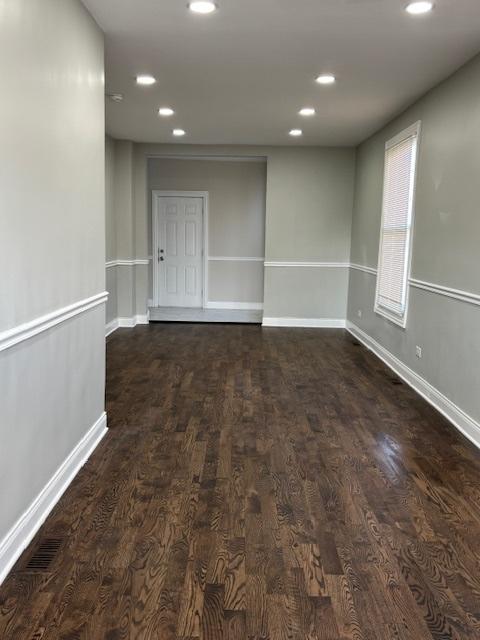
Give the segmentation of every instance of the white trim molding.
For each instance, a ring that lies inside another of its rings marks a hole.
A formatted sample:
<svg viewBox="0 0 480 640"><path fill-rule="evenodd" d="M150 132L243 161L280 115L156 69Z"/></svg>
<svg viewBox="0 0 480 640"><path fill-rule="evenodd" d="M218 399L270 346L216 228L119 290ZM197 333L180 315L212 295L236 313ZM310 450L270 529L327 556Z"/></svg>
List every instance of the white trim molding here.
<svg viewBox="0 0 480 640"><path fill-rule="evenodd" d="M412 287L424 290L440 295L458 300L479 306L480 306L480 295L469 292L448 287L445 286L410 278L409 283Z"/></svg>
<svg viewBox="0 0 480 640"><path fill-rule="evenodd" d="M108 292L105 291L67 306L54 311L8 330L0 332L0 351L10 348L17 344L33 337L69 319L106 302L108 297Z"/></svg>
<svg viewBox="0 0 480 640"><path fill-rule="evenodd" d="M119 328L119 323L118 318L116 318L106 324L105 331L105 337L107 337L117 329Z"/></svg>
<svg viewBox="0 0 480 640"><path fill-rule="evenodd" d="M283 267L318 268L349 268L351 263L345 262L326 262L304 261L265 261L265 267Z"/></svg>
<svg viewBox="0 0 480 640"><path fill-rule="evenodd" d="M265 258L263 257L247 257L213 256L209 256L208 259L210 261L220 261L243 262L264 262Z"/></svg>
<svg viewBox="0 0 480 640"><path fill-rule="evenodd" d="M350 263L350 268L377 276L377 268L370 267L354 263Z"/></svg>
<svg viewBox="0 0 480 640"><path fill-rule="evenodd" d="M0 585L6 577L24 550L31 541L54 507L107 432L107 424L106 415L104 412L71 452L25 512L9 531L0 543Z"/></svg>
<svg viewBox="0 0 480 640"><path fill-rule="evenodd" d="M357 339L361 342L430 404L435 408L448 420L468 439L475 445L480 448L480 424L429 383L357 326L351 322L347 320L347 330Z"/></svg>
<svg viewBox="0 0 480 640"><path fill-rule="evenodd" d="M131 267L139 265L149 265L150 261L149 257L144 259L122 259L114 260L106 262L106 269L119 266L131 266Z"/></svg>
<svg viewBox="0 0 480 640"><path fill-rule="evenodd" d="M119 328L133 328L139 325L145 325L149 324L149 312L146 314L141 314L129 317L119 317L112 320L106 324L105 331L105 336L107 337Z"/></svg>
<svg viewBox="0 0 480 640"><path fill-rule="evenodd" d="M234 302L212 301L208 301L204 308L209 309L217 309L240 310L263 310L263 303L251 302Z"/></svg>
<svg viewBox="0 0 480 640"><path fill-rule="evenodd" d="M263 320L262 326L269 327L283 327L316 328L345 328L346 324L345 319L317 318L306 318L284 317L275 318L271 317L264 317Z"/></svg>
<svg viewBox="0 0 480 640"><path fill-rule="evenodd" d="M130 317L121 317L117 318L118 327L125 328L132 328L138 325L147 325L149 322L149 317L148 313L144 315L137 315Z"/></svg>
<svg viewBox="0 0 480 640"><path fill-rule="evenodd" d="M423 290L456 300L480 306L480 295L470 292L432 283L427 281L424 281L410 277L408 281L409 286L414 288ZM357 264L351 263L350 268L368 273L373 275L377 275L377 269Z"/></svg>

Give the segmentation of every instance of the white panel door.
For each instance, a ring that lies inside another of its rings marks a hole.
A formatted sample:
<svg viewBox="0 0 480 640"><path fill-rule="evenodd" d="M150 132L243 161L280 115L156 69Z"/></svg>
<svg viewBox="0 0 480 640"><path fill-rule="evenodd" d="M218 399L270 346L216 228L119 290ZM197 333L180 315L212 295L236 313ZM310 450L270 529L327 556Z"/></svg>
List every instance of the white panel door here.
<svg viewBox="0 0 480 640"><path fill-rule="evenodd" d="M160 306L185 307L202 307L203 291L203 199L198 197L188 197L158 196L157 205L157 234L158 242L157 253L155 257L157 268L158 298Z"/></svg>

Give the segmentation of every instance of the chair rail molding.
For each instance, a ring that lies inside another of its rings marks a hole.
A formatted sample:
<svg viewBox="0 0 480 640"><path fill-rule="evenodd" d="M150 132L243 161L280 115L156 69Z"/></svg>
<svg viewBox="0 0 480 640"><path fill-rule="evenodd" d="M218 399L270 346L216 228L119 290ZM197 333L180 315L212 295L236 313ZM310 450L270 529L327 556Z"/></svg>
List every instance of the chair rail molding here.
<svg viewBox="0 0 480 640"><path fill-rule="evenodd" d="M0 333L0 352L12 347L41 333L71 318L87 311L106 302L108 298L108 292L105 291L79 301L69 305L7 330Z"/></svg>
<svg viewBox="0 0 480 640"><path fill-rule="evenodd" d="M362 265L355 263L351 263L350 266L352 269L368 273L373 275L377 275L378 270L375 268Z"/></svg>
<svg viewBox="0 0 480 640"><path fill-rule="evenodd" d="M448 287L412 278L409 278L409 285L412 287L423 290L461 301L480 306L480 295L469 292Z"/></svg>
<svg viewBox="0 0 480 640"><path fill-rule="evenodd" d="M329 262L307 261L265 261L265 267L269 267L273 268L278 267L289 267L312 268L349 268L351 263L345 262Z"/></svg>
<svg viewBox="0 0 480 640"><path fill-rule="evenodd" d="M141 259L120 259L108 261L105 266L107 269L118 266L128 266L145 265L149 265L151 259L147 258Z"/></svg>
<svg viewBox="0 0 480 640"><path fill-rule="evenodd" d="M266 258L262 257L242 257L220 256L208 256L208 261L219 261L242 262L264 262Z"/></svg>
<svg viewBox="0 0 480 640"><path fill-rule="evenodd" d="M475 305L480 306L480 295L475 293L457 289L410 277L408 281L409 286L418 289L430 292L439 295L460 301ZM355 263L351 263L349 268L371 274L376 276L379 271L375 268L369 267Z"/></svg>

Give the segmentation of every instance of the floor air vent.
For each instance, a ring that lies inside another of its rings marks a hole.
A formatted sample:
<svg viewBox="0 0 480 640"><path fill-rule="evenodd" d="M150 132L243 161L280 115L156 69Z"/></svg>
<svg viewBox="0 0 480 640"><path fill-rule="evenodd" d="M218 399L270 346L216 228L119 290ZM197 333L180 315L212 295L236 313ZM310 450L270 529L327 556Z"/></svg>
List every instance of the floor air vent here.
<svg viewBox="0 0 480 640"><path fill-rule="evenodd" d="M390 380L391 384L396 385L402 385L403 383L400 379L396 378L390 378Z"/></svg>
<svg viewBox="0 0 480 640"><path fill-rule="evenodd" d="M30 559L25 567L25 570L31 572L38 572L47 571L61 547L63 540L55 538L47 538L41 542L37 549Z"/></svg>

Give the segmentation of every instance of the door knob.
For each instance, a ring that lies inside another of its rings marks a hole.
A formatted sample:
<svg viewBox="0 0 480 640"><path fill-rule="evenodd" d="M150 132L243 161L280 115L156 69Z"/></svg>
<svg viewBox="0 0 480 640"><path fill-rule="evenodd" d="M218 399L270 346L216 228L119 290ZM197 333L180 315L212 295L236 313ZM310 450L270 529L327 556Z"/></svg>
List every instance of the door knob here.
<svg viewBox="0 0 480 640"><path fill-rule="evenodd" d="M160 261L164 261L164 257L162 255L160 258Z"/></svg>

